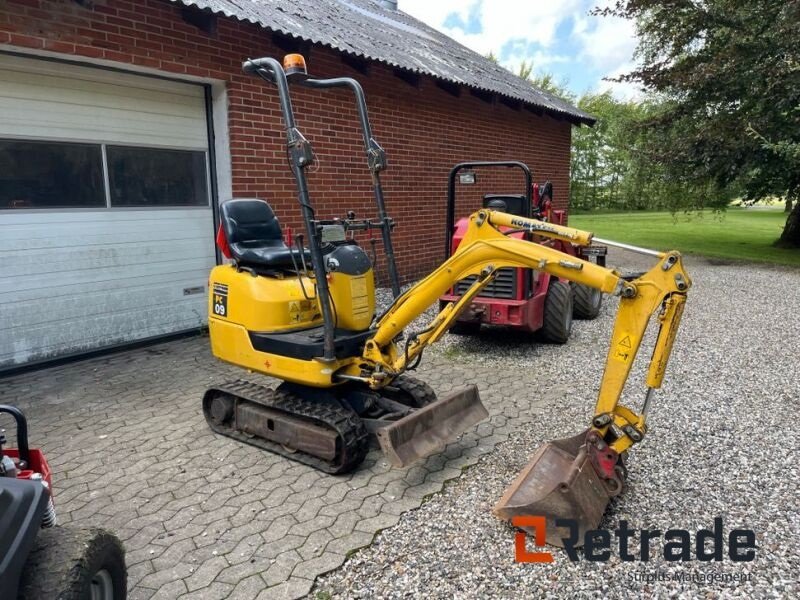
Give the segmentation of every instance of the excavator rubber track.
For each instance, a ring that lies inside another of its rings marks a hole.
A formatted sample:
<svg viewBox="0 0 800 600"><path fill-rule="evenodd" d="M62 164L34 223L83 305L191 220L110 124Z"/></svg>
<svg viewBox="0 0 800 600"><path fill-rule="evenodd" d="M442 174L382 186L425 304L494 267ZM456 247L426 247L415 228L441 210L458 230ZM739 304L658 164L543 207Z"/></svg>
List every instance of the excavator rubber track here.
<svg viewBox="0 0 800 600"><path fill-rule="evenodd" d="M217 433L271 452L331 474L345 473L354 469L363 461L369 449L369 436L362 421L354 412L335 405L306 400L286 390L278 390L243 380L235 380L206 390L203 400L203 413L211 429ZM280 436L282 425L289 433L311 431L311 436L294 436L298 447L265 438L257 434L257 430L276 437ZM319 439L327 440L324 448L319 446Z"/></svg>

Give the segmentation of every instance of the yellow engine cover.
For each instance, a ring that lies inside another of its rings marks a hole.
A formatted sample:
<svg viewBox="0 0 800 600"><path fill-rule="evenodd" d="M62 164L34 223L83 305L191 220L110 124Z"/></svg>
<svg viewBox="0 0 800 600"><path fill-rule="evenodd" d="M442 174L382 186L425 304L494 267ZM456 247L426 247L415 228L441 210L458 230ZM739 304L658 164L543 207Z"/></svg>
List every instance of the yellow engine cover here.
<svg viewBox="0 0 800 600"><path fill-rule="evenodd" d="M328 275L329 289L333 303L337 328L345 329L353 331L362 331L370 327L375 311L375 287L373 270L369 269L366 273L359 275L350 275L336 272Z"/></svg>
<svg viewBox="0 0 800 600"><path fill-rule="evenodd" d="M302 329L322 324L322 317L315 296L315 288L313 282L308 278L287 277L283 278L260 276L256 277L245 271L238 271L232 265L222 265L214 268L211 272L209 286L209 319L223 319L227 322L243 326L247 331L262 332L276 332ZM300 281L305 287L305 292L312 300L306 299Z"/></svg>
<svg viewBox="0 0 800 600"><path fill-rule="evenodd" d="M230 265L216 266L211 272L209 284L209 330L212 353L221 360L284 380L317 387L329 387L341 383L333 378L334 373L343 369L354 369L354 374L360 373L357 364L361 356L342 356L333 361L325 361L320 357L309 360L257 350L253 344L250 333L273 334L297 332L323 325L313 278L290 276L255 276ZM336 328L362 332L370 327L375 312L374 277L371 266L360 248L343 245L327 256L336 269L327 275Z"/></svg>

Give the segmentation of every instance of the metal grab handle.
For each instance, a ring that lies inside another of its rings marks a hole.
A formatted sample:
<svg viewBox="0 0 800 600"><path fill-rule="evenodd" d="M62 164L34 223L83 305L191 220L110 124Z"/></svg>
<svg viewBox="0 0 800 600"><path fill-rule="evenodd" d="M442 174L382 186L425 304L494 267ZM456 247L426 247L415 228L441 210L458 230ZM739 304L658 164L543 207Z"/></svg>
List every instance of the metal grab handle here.
<svg viewBox="0 0 800 600"><path fill-rule="evenodd" d="M24 461L28 466L30 463L30 456L28 440L28 435L27 420L23 412L14 406L6 405L0 405L0 413L10 414L16 420L17 436L17 442L20 460Z"/></svg>
<svg viewBox="0 0 800 600"><path fill-rule="evenodd" d="M399 297L400 293L399 274L397 269L391 229L392 224L386 210L384 196L379 173L387 168L385 151L373 137L365 96L362 86L357 80L347 77L342 77L323 79L308 76L292 78L292 83L305 87L316 89L346 88L352 92L355 99L365 152L367 156L368 166L372 174L374 194L379 218L383 226L381 230L382 241L386 257L390 282L394 298Z"/></svg>
<svg viewBox="0 0 800 600"><path fill-rule="evenodd" d="M258 59L249 59L243 62L242 67L243 71L248 74L255 74L259 69L263 69L268 71L274 74L273 67L270 61L264 58Z"/></svg>

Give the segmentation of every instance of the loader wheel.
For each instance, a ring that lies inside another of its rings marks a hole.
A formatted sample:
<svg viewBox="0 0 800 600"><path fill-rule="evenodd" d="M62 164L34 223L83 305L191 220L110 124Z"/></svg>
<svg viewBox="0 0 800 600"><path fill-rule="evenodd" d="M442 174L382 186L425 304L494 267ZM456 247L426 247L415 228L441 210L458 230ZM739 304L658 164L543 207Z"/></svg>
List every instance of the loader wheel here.
<svg viewBox="0 0 800 600"><path fill-rule="evenodd" d="M19 598L27 600L124 600L127 595L127 573L123 546L118 538L110 532L100 529L76 529L59 526L39 531L35 546L28 558L21 578Z"/></svg>
<svg viewBox="0 0 800 600"><path fill-rule="evenodd" d="M400 375L387 387L396 388L392 390L385 388L381 391L384 396L401 403L416 408L421 408L437 400L435 392L430 385L423 381L407 375Z"/></svg>
<svg viewBox="0 0 800 600"><path fill-rule="evenodd" d="M593 320L599 315L602 304L602 291L582 284L575 284L573 287L573 316L578 319Z"/></svg>
<svg viewBox="0 0 800 600"><path fill-rule="evenodd" d="M545 298L543 324L537 335L543 341L551 343L562 344L566 343L570 335L573 317L573 296L571 286L567 283L553 279L551 282Z"/></svg>

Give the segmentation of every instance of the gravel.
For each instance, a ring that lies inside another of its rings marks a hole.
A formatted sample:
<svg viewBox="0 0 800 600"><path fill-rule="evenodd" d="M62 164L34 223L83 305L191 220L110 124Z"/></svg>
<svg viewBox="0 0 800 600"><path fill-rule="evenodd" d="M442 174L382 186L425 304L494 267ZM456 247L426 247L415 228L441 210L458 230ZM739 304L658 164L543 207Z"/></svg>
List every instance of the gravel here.
<svg viewBox="0 0 800 600"><path fill-rule="evenodd" d="M492 364L512 378L519 369L535 369L540 376L541 388L530 392L555 391L557 400L464 473L418 509L405 514L397 525L380 533L372 545L352 555L342 568L318 579L312 596L342 598L417 598L609 597L635 594L650 597L797 597L797 577L800 570L797 541L800 534L798 479L799 447L793 424L797 422L800 400L800 323L800 271L773 267L716 264L692 258L687 265L694 284L663 389L657 392L650 413L648 438L630 452L628 489L609 506L602 527L613 529L622 518L633 528L696 530L713 526L715 516L724 518L725 536L734 527L755 530L758 548L754 562L665 562L661 556L661 545L654 542L649 562L621 562L615 551L610 562L571 562L564 551L553 548L553 564L515 564L513 530L491 514L491 508L537 447L547 440L576 433L588 424L611 330L616 301L607 297L597 321L575 323L572 340L565 346L532 345L525 337L489 330L477 338L446 336L445 341L429 350L459 360ZM627 403L639 408L643 394L644 361L640 356L626 392ZM633 270L646 264L638 256L613 254L613 262ZM750 581L707 580L714 576L750 576ZM674 576L695 577L695 581L677 581Z"/></svg>

